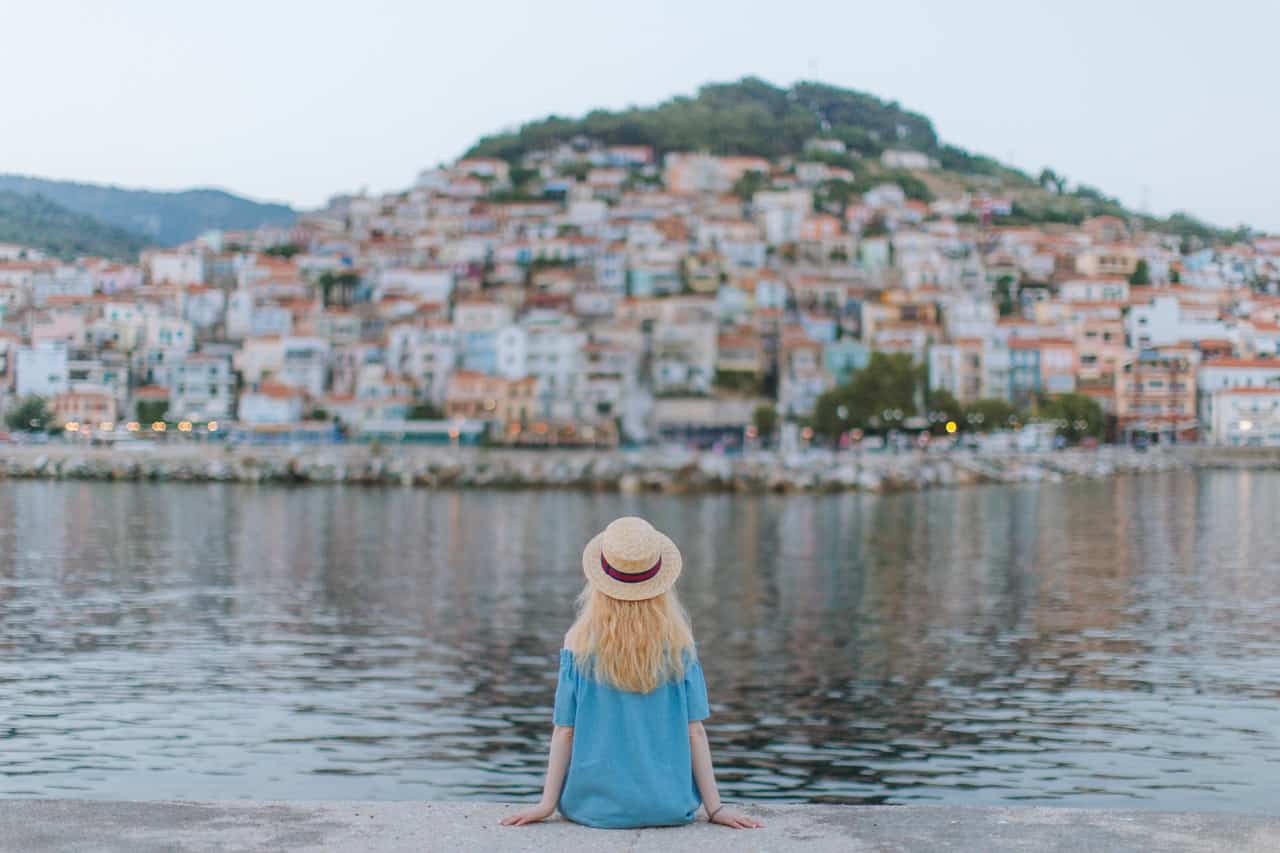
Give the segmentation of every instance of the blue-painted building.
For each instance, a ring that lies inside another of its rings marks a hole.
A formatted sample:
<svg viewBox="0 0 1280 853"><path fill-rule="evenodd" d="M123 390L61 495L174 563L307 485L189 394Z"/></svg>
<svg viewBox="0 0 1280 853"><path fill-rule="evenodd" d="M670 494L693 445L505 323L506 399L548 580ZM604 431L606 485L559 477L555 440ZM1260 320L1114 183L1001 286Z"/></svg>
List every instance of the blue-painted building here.
<svg viewBox="0 0 1280 853"><path fill-rule="evenodd" d="M496 375L498 362L497 353L497 332L492 330L468 331L460 334L462 349L461 365L463 369Z"/></svg>
<svg viewBox="0 0 1280 853"><path fill-rule="evenodd" d="M870 360L870 349L864 344L851 338L841 338L824 344L822 356L824 369L833 376L836 385L843 385L849 382L855 372L865 368Z"/></svg>
<svg viewBox="0 0 1280 853"><path fill-rule="evenodd" d="M1009 352L1010 362L1009 376L1010 380L1010 400L1018 408L1028 409L1042 390L1041 371L1041 353L1038 346L1022 344L1018 341L1012 341Z"/></svg>

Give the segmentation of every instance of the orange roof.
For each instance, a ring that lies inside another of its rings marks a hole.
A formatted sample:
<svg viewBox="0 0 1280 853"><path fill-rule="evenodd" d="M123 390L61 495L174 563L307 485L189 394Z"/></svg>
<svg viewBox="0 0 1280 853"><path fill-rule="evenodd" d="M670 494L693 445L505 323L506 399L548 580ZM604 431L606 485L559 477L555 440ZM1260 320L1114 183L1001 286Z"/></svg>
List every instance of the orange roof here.
<svg viewBox="0 0 1280 853"><path fill-rule="evenodd" d="M305 396L305 392L301 389L281 383L275 382L265 382L260 385L255 393L275 399L290 399L298 397Z"/></svg>
<svg viewBox="0 0 1280 853"><path fill-rule="evenodd" d="M134 398L151 399L166 399L170 396L170 392L167 387L154 385L140 387L134 391Z"/></svg>
<svg viewBox="0 0 1280 853"><path fill-rule="evenodd" d="M1217 394L1238 395L1271 395L1280 396L1280 387L1237 387L1223 389L1213 392Z"/></svg>
<svg viewBox="0 0 1280 853"><path fill-rule="evenodd" d="M1273 368L1280 371L1280 359L1261 359L1221 358L1201 363L1201 369L1215 368L1260 369Z"/></svg>

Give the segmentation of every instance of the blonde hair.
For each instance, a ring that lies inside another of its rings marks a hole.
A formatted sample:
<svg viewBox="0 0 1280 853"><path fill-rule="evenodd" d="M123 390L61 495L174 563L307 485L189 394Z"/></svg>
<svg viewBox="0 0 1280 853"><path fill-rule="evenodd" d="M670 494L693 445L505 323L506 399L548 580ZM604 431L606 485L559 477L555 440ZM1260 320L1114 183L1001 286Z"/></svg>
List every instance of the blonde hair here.
<svg viewBox="0 0 1280 853"><path fill-rule="evenodd" d="M683 677L685 653L693 648L693 636L686 614L673 589L648 599L628 601L611 598L588 584L578 598L578 614L566 637L565 646L574 653L579 666L601 680L626 691L642 693L651 692L667 680Z"/></svg>

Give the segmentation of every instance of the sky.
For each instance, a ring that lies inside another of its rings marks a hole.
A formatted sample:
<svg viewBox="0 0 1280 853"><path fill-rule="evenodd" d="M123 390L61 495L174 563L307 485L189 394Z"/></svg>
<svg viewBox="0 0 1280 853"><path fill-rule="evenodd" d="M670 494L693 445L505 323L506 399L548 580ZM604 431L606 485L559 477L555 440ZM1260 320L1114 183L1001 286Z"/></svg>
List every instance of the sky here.
<svg viewBox="0 0 1280 853"><path fill-rule="evenodd" d="M223 0L218 3L48 1L7 5L0 74L0 171L158 189L217 186L253 197L312 208L337 192L407 188L421 168L457 158L478 136L548 115L652 104L707 83L757 76L779 85L813 79L874 94L930 117L943 140L1037 173L1044 166L1156 214L1185 209L1213 223L1280 231L1280 120L1273 55L1280 5L1261 0L1076 2L933 2L649 0L634 5L599 2L325 2Z"/></svg>

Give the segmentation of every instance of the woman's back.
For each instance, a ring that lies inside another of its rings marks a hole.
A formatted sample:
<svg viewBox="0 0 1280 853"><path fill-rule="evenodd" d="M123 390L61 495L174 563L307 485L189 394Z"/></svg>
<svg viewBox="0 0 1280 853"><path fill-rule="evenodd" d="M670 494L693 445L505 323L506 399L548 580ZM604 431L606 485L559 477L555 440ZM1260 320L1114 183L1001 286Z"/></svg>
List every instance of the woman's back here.
<svg viewBox="0 0 1280 853"><path fill-rule="evenodd" d="M587 584L579 598L579 611L561 652L547 775L539 804L502 819L505 825L521 825L549 818L556 808L570 821L603 828L625 828L690 823L700 805L705 805L709 821L740 828L762 825L756 820L725 809L716 786L706 732L701 721L708 716L706 685L694 648L692 630L672 588L682 569L682 556L673 542L641 518L625 517L612 522L583 548L582 565Z"/></svg>
<svg viewBox="0 0 1280 853"><path fill-rule="evenodd" d="M685 655L682 677L669 679L648 693L626 691L600 680L567 649L562 649L555 703L554 724L574 728L572 757L558 807L568 819L591 826L615 828L683 824L692 821L701 801L693 778L688 723L705 719L709 712L704 677L695 655Z"/></svg>

